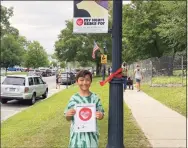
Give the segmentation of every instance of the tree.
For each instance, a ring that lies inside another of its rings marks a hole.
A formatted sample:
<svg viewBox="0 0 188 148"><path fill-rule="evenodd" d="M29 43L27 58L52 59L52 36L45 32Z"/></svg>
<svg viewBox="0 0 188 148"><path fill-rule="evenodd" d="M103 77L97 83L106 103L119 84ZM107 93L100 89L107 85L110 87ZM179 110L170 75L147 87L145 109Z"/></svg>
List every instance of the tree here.
<svg viewBox="0 0 188 148"><path fill-rule="evenodd" d="M0 5L0 10L1 8L0 12L1 10L1 24L0 29L1 33L1 37L6 33L8 28L10 27L10 23L9 20L13 15L13 7L9 8L3 7L5 6Z"/></svg>
<svg viewBox="0 0 188 148"><path fill-rule="evenodd" d="M34 41L30 43L26 52L25 56L24 65L29 68L30 67L36 68L41 67L49 66L49 62L47 54L43 47L42 47L38 41Z"/></svg>
<svg viewBox="0 0 188 148"><path fill-rule="evenodd" d="M5 67L7 71L8 66L9 67L11 67L16 65L20 65L22 60L23 52L24 52L22 47L21 46L17 41L13 35L11 35L7 34L7 35L1 38L1 67Z"/></svg>
<svg viewBox="0 0 188 148"><path fill-rule="evenodd" d="M172 54L174 57L177 52L181 52L186 50L186 1L168 1L162 3L163 8L166 10L165 12L160 18L161 23L159 24L155 30L159 33L159 35L168 45L170 49L173 49L170 52L171 56Z"/></svg>
<svg viewBox="0 0 188 148"><path fill-rule="evenodd" d="M66 63L65 62L61 62L60 65L61 68L65 68L66 67Z"/></svg>
<svg viewBox="0 0 188 148"><path fill-rule="evenodd" d="M54 66L52 67L57 67L57 65L58 67L57 62L53 61L49 64L52 65Z"/></svg>
<svg viewBox="0 0 188 148"><path fill-rule="evenodd" d="M130 61L132 62L138 60L145 59L153 57L161 57L167 50L171 50L168 47L167 43L163 42L163 40L159 35L159 33L155 30L156 28L160 23L160 16L164 14L164 10L161 3L157 1L133 1L132 4L125 5L123 8L123 44L125 45L123 49L123 59L126 61Z"/></svg>

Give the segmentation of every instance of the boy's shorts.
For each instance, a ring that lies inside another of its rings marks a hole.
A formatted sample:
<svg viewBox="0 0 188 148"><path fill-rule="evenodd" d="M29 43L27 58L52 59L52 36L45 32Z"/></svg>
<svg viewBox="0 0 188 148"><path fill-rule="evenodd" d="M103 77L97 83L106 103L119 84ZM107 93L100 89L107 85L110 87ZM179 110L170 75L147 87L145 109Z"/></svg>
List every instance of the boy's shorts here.
<svg viewBox="0 0 188 148"><path fill-rule="evenodd" d="M138 84L141 80L136 78L136 82L138 82Z"/></svg>

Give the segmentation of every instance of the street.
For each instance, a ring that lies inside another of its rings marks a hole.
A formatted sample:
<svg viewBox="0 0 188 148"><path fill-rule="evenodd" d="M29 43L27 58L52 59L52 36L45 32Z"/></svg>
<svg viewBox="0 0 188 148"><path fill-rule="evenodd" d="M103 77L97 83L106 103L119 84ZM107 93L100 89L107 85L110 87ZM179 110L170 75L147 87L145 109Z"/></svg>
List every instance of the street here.
<svg viewBox="0 0 188 148"><path fill-rule="evenodd" d="M19 112L29 107L31 107L24 102L22 102L15 100L11 100L13 101L10 101L6 104L1 104L1 122L5 120ZM61 84L61 89L56 89L56 85L55 76L50 76L52 77L43 77L43 79L48 85L49 90L48 94L48 98L49 97L55 93L57 93L57 92L66 88L66 86L62 85ZM41 101L44 101L40 99L35 103L37 103Z"/></svg>

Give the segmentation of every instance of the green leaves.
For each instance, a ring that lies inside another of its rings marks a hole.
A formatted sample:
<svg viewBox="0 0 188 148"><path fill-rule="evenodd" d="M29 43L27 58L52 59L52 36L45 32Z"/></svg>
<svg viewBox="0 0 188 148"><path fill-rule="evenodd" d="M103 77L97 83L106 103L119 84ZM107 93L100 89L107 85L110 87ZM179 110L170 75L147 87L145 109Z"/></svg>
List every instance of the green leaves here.
<svg viewBox="0 0 188 148"><path fill-rule="evenodd" d="M13 35L7 34L7 35L1 38L1 67L3 67L7 68L11 66L18 65L21 63L22 59L23 51L24 53L23 49L19 43L15 38Z"/></svg>
<svg viewBox="0 0 188 148"><path fill-rule="evenodd" d="M19 35L19 30L11 26L9 20L13 15L13 8L7 8L1 5L1 67L5 67L6 68L11 67L17 65L24 65L27 67L31 67L35 68L49 65L48 57L46 52L39 42L35 41L33 42L27 41L26 37L22 36Z"/></svg>
<svg viewBox="0 0 188 148"><path fill-rule="evenodd" d="M34 41L30 43L26 52L25 57L25 61L24 65L27 67L31 67L35 68L49 66L49 63L47 54L44 49L40 44L39 42L35 41Z"/></svg>
<svg viewBox="0 0 188 148"><path fill-rule="evenodd" d="M138 60L145 59L153 57L160 57L167 54L173 56L174 50L180 51L185 50L186 40L186 2L184 1L133 1L132 4L124 5L123 8L123 60L129 62L133 62Z"/></svg>
<svg viewBox="0 0 188 148"><path fill-rule="evenodd" d="M186 1L175 1L173 2L167 2L163 3L163 6L166 11L161 17L160 19L161 23L157 26L156 30L159 34L161 38L163 38L166 43L168 43L168 45L171 49L175 49L174 54L177 52L185 50L186 46Z"/></svg>

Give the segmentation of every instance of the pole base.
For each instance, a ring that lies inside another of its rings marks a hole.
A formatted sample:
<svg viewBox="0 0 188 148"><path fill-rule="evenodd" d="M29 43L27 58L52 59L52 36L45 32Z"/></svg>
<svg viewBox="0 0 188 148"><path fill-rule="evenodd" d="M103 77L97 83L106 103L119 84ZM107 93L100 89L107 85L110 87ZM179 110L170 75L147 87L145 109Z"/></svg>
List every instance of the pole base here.
<svg viewBox="0 0 188 148"><path fill-rule="evenodd" d="M116 148L116 146L111 146L107 144L106 148ZM122 147L117 147L120 148L125 148L124 144Z"/></svg>

